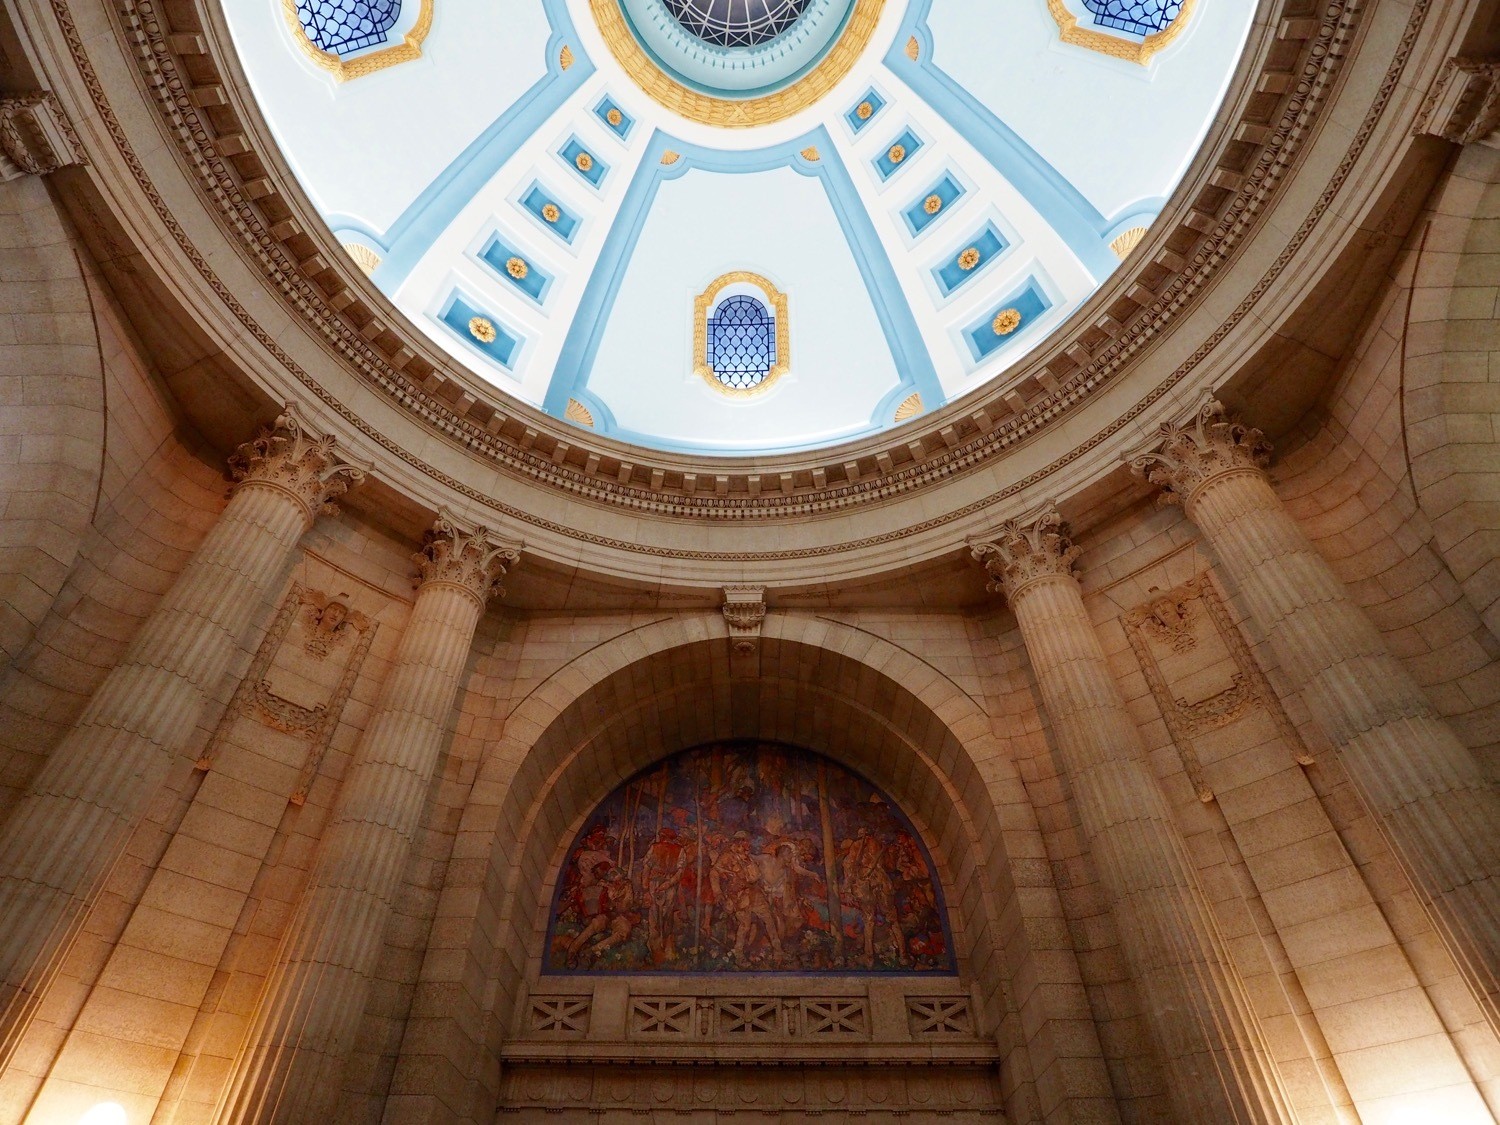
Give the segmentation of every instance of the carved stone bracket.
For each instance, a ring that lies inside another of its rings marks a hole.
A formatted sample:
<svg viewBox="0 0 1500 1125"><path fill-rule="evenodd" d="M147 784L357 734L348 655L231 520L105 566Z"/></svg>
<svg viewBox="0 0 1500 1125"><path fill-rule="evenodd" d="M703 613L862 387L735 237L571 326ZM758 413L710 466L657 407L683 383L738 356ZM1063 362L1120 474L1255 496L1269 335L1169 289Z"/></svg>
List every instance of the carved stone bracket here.
<svg viewBox="0 0 1500 1125"><path fill-rule="evenodd" d="M1164 501L1184 504L1209 481L1227 473L1249 471L1262 472L1268 464L1272 448L1259 430L1250 427L1231 415L1223 404L1210 395L1204 398L1192 417L1188 421L1161 423L1158 435L1148 447L1126 458L1133 471L1164 490Z"/></svg>
<svg viewBox="0 0 1500 1125"><path fill-rule="evenodd" d="M1500 148L1500 63L1454 57L1446 62L1426 98L1413 128L1414 135L1432 135L1459 144L1479 143Z"/></svg>
<svg viewBox="0 0 1500 1125"><path fill-rule="evenodd" d="M489 528L480 525L470 529L463 526L446 509L442 509L425 538L423 547L412 557L418 572L415 584L418 588L436 584L443 584L460 588L483 604L493 597L504 594L501 582L508 570L519 561L522 544L504 541Z"/></svg>
<svg viewBox="0 0 1500 1125"><path fill-rule="evenodd" d="M1053 502L1049 501L1041 509L1026 516L1005 522L990 536L973 539L968 543L973 558L982 564L991 578L988 588L991 592L1003 593L1012 602L1024 587L1041 578L1073 575L1073 565L1081 552L1068 536L1065 525Z"/></svg>
<svg viewBox="0 0 1500 1125"><path fill-rule="evenodd" d="M733 654L742 657L754 656L758 650L762 627L767 611L764 599L764 587L752 585L726 585L723 589L725 601L722 610L729 631Z"/></svg>
<svg viewBox="0 0 1500 1125"><path fill-rule="evenodd" d="M88 164L87 157L76 133L51 92L39 91L18 96L0 98L0 181L9 181L25 175L45 175L67 166Z"/></svg>
<svg viewBox="0 0 1500 1125"><path fill-rule="evenodd" d="M309 522L321 514L331 515L337 510L333 501L364 481L368 466L360 465L338 453L334 436L308 434L294 403L287 403L275 421L253 440L241 446L228 460L233 478L241 487L254 484L280 489L296 498L307 510Z"/></svg>

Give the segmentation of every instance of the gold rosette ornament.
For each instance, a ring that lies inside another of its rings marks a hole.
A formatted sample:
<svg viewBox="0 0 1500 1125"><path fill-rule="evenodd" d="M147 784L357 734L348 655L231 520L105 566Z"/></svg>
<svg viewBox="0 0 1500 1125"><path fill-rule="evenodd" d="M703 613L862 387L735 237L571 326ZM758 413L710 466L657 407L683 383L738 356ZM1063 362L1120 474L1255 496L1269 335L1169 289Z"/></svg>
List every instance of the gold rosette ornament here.
<svg viewBox="0 0 1500 1125"><path fill-rule="evenodd" d="M507 260L506 266L507 271L511 277L517 280L524 280L528 275L529 271L529 267L526 261L519 257L512 257Z"/></svg>
<svg viewBox="0 0 1500 1125"><path fill-rule="evenodd" d="M544 205L541 210L541 215L544 220L549 223L555 223L560 219L561 215L560 209L554 204L549 202Z"/></svg>
<svg viewBox="0 0 1500 1125"><path fill-rule="evenodd" d="M492 321L482 316L475 316L468 321L468 329L472 337L484 344L493 343L497 337L497 331Z"/></svg>
<svg viewBox="0 0 1500 1125"><path fill-rule="evenodd" d="M931 194L924 200L923 207L925 212L930 215L937 214L941 209L943 205L942 199L936 194Z"/></svg>
<svg viewBox="0 0 1500 1125"><path fill-rule="evenodd" d="M623 115L618 108L610 108L606 114L606 121L611 126L617 128L623 123Z"/></svg>
<svg viewBox="0 0 1500 1125"><path fill-rule="evenodd" d="M980 253L977 248L971 246L960 253L957 260L961 269L965 271L969 271L975 268L979 264L981 257Z"/></svg>
<svg viewBox="0 0 1500 1125"><path fill-rule="evenodd" d="M904 160L907 154L904 146L895 143L888 151L887 156L892 164L899 164Z"/></svg>
<svg viewBox="0 0 1500 1125"><path fill-rule="evenodd" d="M1022 322L1022 316L1016 308L1008 308L997 313L992 322L992 330L996 336L1006 336L1014 332Z"/></svg>
<svg viewBox="0 0 1500 1125"><path fill-rule="evenodd" d="M856 109L856 115L861 120L867 120L873 115L873 106L871 102L867 101L862 101Z"/></svg>
<svg viewBox="0 0 1500 1125"><path fill-rule="evenodd" d="M575 159L575 164L579 171L586 173L592 169L593 165L593 158L586 152L580 152Z"/></svg>

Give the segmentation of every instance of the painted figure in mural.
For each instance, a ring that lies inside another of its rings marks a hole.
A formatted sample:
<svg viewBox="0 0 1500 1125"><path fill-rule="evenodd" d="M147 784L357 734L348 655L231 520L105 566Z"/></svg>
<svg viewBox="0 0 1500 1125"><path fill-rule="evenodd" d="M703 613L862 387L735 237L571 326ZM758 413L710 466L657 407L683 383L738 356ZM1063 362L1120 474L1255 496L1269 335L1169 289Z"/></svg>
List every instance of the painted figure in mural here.
<svg viewBox="0 0 1500 1125"><path fill-rule="evenodd" d="M778 964L782 959L782 944L778 925L772 913L761 870L751 853L748 832L736 831L730 844L715 861L711 870L710 881L728 925L732 926L734 935L732 954L735 964L742 967L749 962L748 942L757 928L756 938L765 937ZM764 955L757 949L757 960L764 960Z"/></svg>
<svg viewBox="0 0 1500 1125"><path fill-rule="evenodd" d="M677 754L623 785L593 811L563 859L549 923L545 972L951 972L955 969L941 895L930 858L906 817L867 781L812 752L775 744L731 741Z"/></svg>
<svg viewBox="0 0 1500 1125"><path fill-rule="evenodd" d="M877 928L883 923L890 941L890 952L899 960L906 960L906 944L899 925L892 880L885 867L885 850L867 826L860 826L854 838L841 841L839 852L842 870L841 891L845 904L853 907L860 914L864 965L872 968L875 963L875 936Z"/></svg>

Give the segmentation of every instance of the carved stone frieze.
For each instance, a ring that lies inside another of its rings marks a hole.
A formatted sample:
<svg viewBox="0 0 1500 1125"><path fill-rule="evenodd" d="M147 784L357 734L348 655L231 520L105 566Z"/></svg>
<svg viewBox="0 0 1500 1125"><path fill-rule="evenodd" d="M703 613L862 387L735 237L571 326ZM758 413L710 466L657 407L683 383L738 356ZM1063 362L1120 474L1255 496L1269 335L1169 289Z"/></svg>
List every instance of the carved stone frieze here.
<svg viewBox="0 0 1500 1125"><path fill-rule="evenodd" d="M84 164L88 162L79 138L54 95L46 90L22 95L0 98L0 181L12 180L24 175L45 175L67 166Z"/></svg>
<svg viewBox="0 0 1500 1125"><path fill-rule="evenodd" d="M745 997L633 996L630 1001L625 1034L631 1039L728 1042L752 1040L833 1040L841 1041L869 1040L871 1032L869 1002L865 997L763 996Z"/></svg>
<svg viewBox="0 0 1500 1125"><path fill-rule="evenodd" d="M1128 459L1133 471L1164 490L1164 500L1175 503L1185 503L1208 482L1229 473L1250 471L1263 472L1270 459L1271 447L1260 430L1249 427L1235 417L1215 398L1209 396L1204 399L1191 419L1185 422L1163 422L1151 446Z"/></svg>
<svg viewBox="0 0 1500 1125"><path fill-rule="evenodd" d="M309 743L297 783L287 798L294 804L302 804L321 767L326 750L378 628L365 614L351 608L346 599L295 585L287 595L196 766L210 770L237 722L248 720Z"/></svg>
<svg viewBox="0 0 1500 1125"><path fill-rule="evenodd" d="M519 561L521 545L504 541L487 527L466 528L444 509L426 535L422 548L412 557L418 573L415 585L419 587L437 584L455 586L482 603L504 593L501 583L508 569Z"/></svg>
<svg viewBox="0 0 1500 1125"><path fill-rule="evenodd" d="M973 558L984 566L991 579L988 588L991 592L1003 593L1011 601L1029 584L1041 578L1056 576L1072 576L1074 563L1081 551L1069 538L1062 517L1050 502L1040 510L1020 519L1007 521L990 536L970 541L969 546Z"/></svg>
<svg viewBox="0 0 1500 1125"><path fill-rule="evenodd" d="M364 481L366 469L339 453L335 436L308 434L295 405L288 402L272 424L253 440L240 446L229 462L233 478L240 486L257 485L277 488L296 498L306 509L309 521L320 515L332 515L337 509L333 501Z"/></svg>
<svg viewBox="0 0 1500 1125"><path fill-rule="evenodd" d="M1227 726L1261 707L1270 714L1282 738L1301 765L1311 764L1311 759L1249 647L1229 616L1207 571L1170 590L1153 592L1149 600L1122 615L1126 634L1200 801L1210 802L1215 796L1205 777L1194 742L1203 735Z"/></svg>
<svg viewBox="0 0 1500 1125"><path fill-rule="evenodd" d="M1274 47L1257 63L1275 76L1238 128L1223 129L1224 143L1236 145L1234 188L1183 189L1172 253L1141 255L1136 274L1115 285L1137 311L1109 321L1119 327L1103 335L1095 324L1081 325L1078 340L1060 340L1041 359L968 413L934 412L933 431L863 451L848 472L843 463L769 476L735 470L724 477L729 489L696 496L680 473L592 451L570 434L561 457L555 439L501 400L491 399L372 307L362 283L306 244L314 223L267 220L267 208L283 214L296 199L262 177L270 161L252 160L258 190L247 193L236 159L262 131L242 121L248 109L216 58L217 38L194 34L214 19L189 5L168 17L155 0L123 0L113 11L187 170L198 178L235 237L244 239L271 286L374 386L417 417L509 470L596 499L649 511L734 519L818 512L883 499L969 470L1073 408L1109 383L1142 348L1159 338L1168 321L1192 303L1279 192L1306 137L1313 132L1361 26L1362 6L1349 0L1332 0L1311 17L1288 6ZM1163 393L1193 370L1251 309L1298 253L1349 177L1399 83L1432 1L1418 0L1367 111L1325 191L1255 289L1159 389ZM275 339L222 283L156 191L113 112L63 0L52 0L54 15L102 122L164 224L235 318L297 380L318 394L317 380L276 345ZM330 407L420 471L442 479L442 474L413 454L386 441L363 419L324 396ZM633 551L646 546L600 537L583 528L532 517L537 526L581 540ZM938 521L962 518L1029 484L1019 481ZM528 514L445 478L443 484L523 520ZM218 95L211 121L192 91L208 86ZM1120 416L1110 430L1125 426L1156 401L1156 394ZM919 524L885 534L894 539L926 530ZM457 379L463 394L440 394L442 385ZM194 57L191 69L179 57L189 39ZM782 557L774 551L734 553L760 558ZM831 544L805 553L828 554L845 546ZM1204 175L1215 174L1215 160L1204 159ZM1109 435L1100 433L1073 457Z"/></svg>

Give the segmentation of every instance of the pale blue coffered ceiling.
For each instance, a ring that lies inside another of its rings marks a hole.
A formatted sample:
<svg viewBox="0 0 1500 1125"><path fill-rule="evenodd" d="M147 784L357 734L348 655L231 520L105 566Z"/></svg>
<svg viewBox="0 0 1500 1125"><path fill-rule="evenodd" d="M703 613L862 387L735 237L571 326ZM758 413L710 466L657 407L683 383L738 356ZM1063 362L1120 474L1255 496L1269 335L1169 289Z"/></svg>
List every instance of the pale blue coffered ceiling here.
<svg viewBox="0 0 1500 1125"><path fill-rule="evenodd" d="M651 448L748 455L816 447L889 428L1004 375L1058 327L1110 274L1182 176L1214 116L1252 21L1251 0L632 0L232 0L225 11L257 97L293 169L339 239L398 307L449 353L503 391L576 425Z"/></svg>

